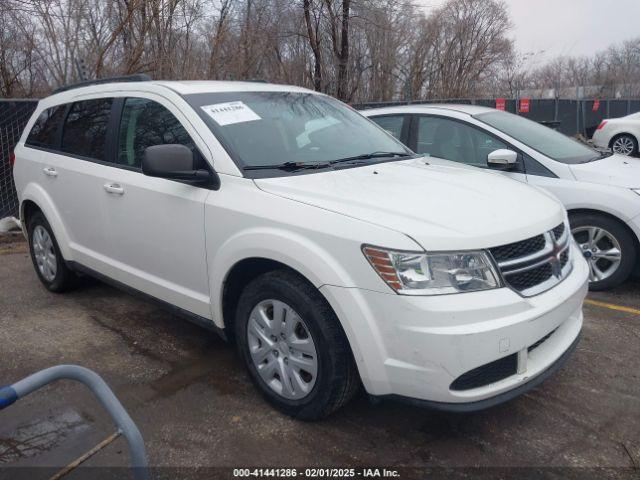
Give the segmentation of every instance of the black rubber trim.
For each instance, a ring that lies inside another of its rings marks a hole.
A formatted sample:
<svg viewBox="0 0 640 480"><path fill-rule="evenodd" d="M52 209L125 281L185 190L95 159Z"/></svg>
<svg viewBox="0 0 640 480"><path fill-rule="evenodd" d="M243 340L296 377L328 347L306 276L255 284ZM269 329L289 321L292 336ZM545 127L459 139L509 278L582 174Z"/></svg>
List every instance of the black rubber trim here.
<svg viewBox="0 0 640 480"><path fill-rule="evenodd" d="M511 400L530 391L538 386L548 378L557 372L566 362L576 348L582 336L579 334L573 342L567 349L556 361L540 374L523 384L513 389L483 400L465 403L453 403L432 401L412 398L393 394L389 395L376 396L372 396L373 400L390 400L403 402L415 406L441 411L463 413L475 412L496 406Z"/></svg>

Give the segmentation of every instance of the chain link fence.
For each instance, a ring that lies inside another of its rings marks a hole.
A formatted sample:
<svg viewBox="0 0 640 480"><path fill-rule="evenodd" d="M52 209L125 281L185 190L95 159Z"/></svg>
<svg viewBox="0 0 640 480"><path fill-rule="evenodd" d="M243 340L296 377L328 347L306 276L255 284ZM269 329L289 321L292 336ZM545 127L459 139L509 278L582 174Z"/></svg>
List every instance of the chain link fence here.
<svg viewBox="0 0 640 480"><path fill-rule="evenodd" d="M37 100L0 100L0 219L11 216L18 216L19 208L17 196L12 173L12 167L10 161L10 156L22 133L26 124L36 107L38 102Z"/></svg>
<svg viewBox="0 0 640 480"><path fill-rule="evenodd" d="M529 99L529 112L518 112L519 101L515 99L505 99L505 110L553 127L566 135L573 136L580 134L590 139L602 119L620 117L640 111L640 100L580 100L558 99ZM471 104L496 108L496 99L442 99L440 100L432 100L401 102L373 102L354 105L356 109L365 109L392 106L424 104L440 104L444 103L457 104Z"/></svg>

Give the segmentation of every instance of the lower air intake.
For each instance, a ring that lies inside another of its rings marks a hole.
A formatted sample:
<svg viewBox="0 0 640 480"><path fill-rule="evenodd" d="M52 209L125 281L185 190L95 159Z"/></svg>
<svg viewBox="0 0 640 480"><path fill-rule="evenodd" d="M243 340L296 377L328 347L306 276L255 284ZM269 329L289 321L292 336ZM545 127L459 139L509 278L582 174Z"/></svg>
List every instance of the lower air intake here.
<svg viewBox="0 0 640 480"><path fill-rule="evenodd" d="M450 389L456 391L461 391L468 390L488 385L506 378L517 373L517 354L513 354L508 356L476 368L467 372L459 377L451 384Z"/></svg>

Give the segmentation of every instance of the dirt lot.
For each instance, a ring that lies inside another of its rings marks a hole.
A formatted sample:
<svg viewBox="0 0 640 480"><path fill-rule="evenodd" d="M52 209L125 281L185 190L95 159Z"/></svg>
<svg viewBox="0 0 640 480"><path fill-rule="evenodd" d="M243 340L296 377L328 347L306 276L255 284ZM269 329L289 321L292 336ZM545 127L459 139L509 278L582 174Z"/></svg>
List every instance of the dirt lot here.
<svg viewBox="0 0 640 480"><path fill-rule="evenodd" d="M591 294L586 313L582 342L565 368L535 391L502 406L476 414L444 414L393 403L372 405L363 394L335 415L320 423L300 423L271 410L252 386L233 349L211 333L171 315L157 306L93 281L65 296L48 293L38 282L23 244L3 241L0 246L0 384L9 384L35 371L61 363L81 364L98 372L110 384L142 431L150 458L154 476L166 478L231 477L231 467L265 466L414 467L431 471L400 469L402 476L457 474L461 477L507 475L516 472L520 478L587 478L640 478L640 284L632 282L612 293ZM113 433L115 429L99 405L82 385L61 381L22 400L0 413L0 478L47 478ZM121 437L90 458L84 466L129 466L127 446ZM129 470L83 468L64 478L130 478ZM536 467L534 471L526 469L508 470L501 468ZM463 467L492 467L471 470Z"/></svg>

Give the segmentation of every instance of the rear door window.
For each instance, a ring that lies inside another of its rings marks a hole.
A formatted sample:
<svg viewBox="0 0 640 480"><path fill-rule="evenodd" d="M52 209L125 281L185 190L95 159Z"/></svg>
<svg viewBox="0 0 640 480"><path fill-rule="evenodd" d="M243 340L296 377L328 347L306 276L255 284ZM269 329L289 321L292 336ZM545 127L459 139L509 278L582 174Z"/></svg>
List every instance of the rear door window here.
<svg viewBox="0 0 640 480"><path fill-rule="evenodd" d="M73 104L67 116L63 129L62 148L64 152L79 156L102 161L106 161L106 140L110 114L113 98L103 98L77 102Z"/></svg>
<svg viewBox="0 0 640 480"><path fill-rule="evenodd" d="M127 98L124 103L119 131L118 152L117 163L131 167L140 168L143 152L147 147L164 144L181 144L191 149L197 162L199 161L199 154L192 139L176 117L163 106L154 101L141 98Z"/></svg>
<svg viewBox="0 0 640 480"><path fill-rule="evenodd" d="M63 118L66 107L65 105L59 105L45 110L41 113L32 128L26 140L25 144L32 146L55 149L59 148L58 141L58 129Z"/></svg>

